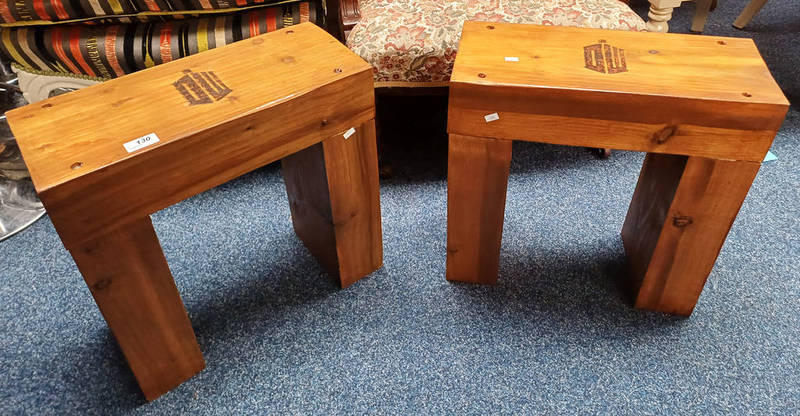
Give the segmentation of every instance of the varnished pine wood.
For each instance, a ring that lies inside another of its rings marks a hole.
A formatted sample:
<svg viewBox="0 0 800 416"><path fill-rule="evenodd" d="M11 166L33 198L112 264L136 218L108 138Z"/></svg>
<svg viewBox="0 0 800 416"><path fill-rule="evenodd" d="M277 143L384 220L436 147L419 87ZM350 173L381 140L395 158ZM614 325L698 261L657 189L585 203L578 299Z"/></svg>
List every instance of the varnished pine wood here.
<svg viewBox="0 0 800 416"><path fill-rule="evenodd" d="M119 344L147 400L153 400L180 384L204 368L205 364L190 322L149 218L144 217L73 248L71 254L86 282L98 306Z"/></svg>
<svg viewBox="0 0 800 416"><path fill-rule="evenodd" d="M677 34L664 34L569 27L477 22L465 22L457 59L453 72L452 81L462 83L470 82L478 84L528 86L554 89L599 91L717 101L730 101L745 104L760 103L778 105L787 104L786 99L767 69L761 56L751 39ZM628 72L613 74L601 73L585 68L584 47L601 42L624 49ZM505 56L520 57L519 62L505 62ZM743 97L740 92L749 90L753 97ZM486 74L485 79L478 76L480 72Z"/></svg>
<svg viewBox="0 0 800 416"><path fill-rule="evenodd" d="M665 34L477 22L466 22L452 76L448 128L450 133L571 145L634 150L661 153L680 153L716 158L759 161L763 158L788 108L788 102L771 76L752 40L688 35ZM585 67L584 47L602 42L624 50L627 71L613 74L598 72ZM500 119L487 124L482 117L495 111ZM506 62L505 57L519 57L519 62Z"/></svg>
<svg viewBox="0 0 800 416"><path fill-rule="evenodd" d="M149 214L318 142L375 117L371 67L313 24L301 24L172 62L68 94L56 97L9 112L8 117L41 198L67 247L106 229ZM233 92L217 103L190 106L172 84L182 76L184 69L214 72ZM129 154L122 144L152 132L158 135L161 142ZM77 161L83 165L77 169L70 168Z"/></svg>
<svg viewBox="0 0 800 416"><path fill-rule="evenodd" d="M449 138L448 165L447 259L446 274L448 280L487 284L494 284L497 280L507 186L512 149L510 140L492 139L451 134Z"/></svg>
<svg viewBox="0 0 800 416"><path fill-rule="evenodd" d="M382 240L376 143L374 120L356 127L356 133L346 139L340 134L281 160L295 231L310 251L330 274L337 277L342 287L346 287L380 267L382 263Z"/></svg>
<svg viewBox="0 0 800 416"><path fill-rule="evenodd" d="M335 234L331 225L333 221L330 200L330 194L325 166L325 156L322 143L318 143L305 149L283 158L281 162L283 176L289 203L293 226L296 234L324 269L334 277L338 277L338 263Z"/></svg>
<svg viewBox="0 0 800 416"><path fill-rule="evenodd" d="M691 314L737 212L788 110L788 104L751 40L700 36L668 35L587 29L474 22L466 22L450 86L448 130L452 138L467 134L506 144L511 139L648 152L622 232L630 268L636 307L683 315ZM503 195L490 196L479 184L476 192L493 201L480 203L493 209L492 221L485 221L481 204L476 204L468 192L448 196L448 213L464 214L456 221L448 221L448 240L452 234L485 248L471 251L460 274L471 276L492 274L480 268L496 270L502 227L502 208L505 198L506 180L497 178L494 188ZM466 162L454 170L452 155L448 183L470 184L475 170ZM625 50L621 54L603 46L603 68L591 48L585 55L583 47L601 44ZM473 145L475 162L488 157L489 143L485 149ZM617 58L615 71L608 73L610 54L625 55L625 65ZM448 251L448 278L451 278L452 251ZM459 208L464 202L472 212ZM489 122L484 116L497 113Z"/></svg>
<svg viewBox="0 0 800 416"><path fill-rule="evenodd" d="M643 163L637 184L626 217L622 230L622 238L626 249L628 265L632 281L633 295L638 290L645 275L660 235L668 216L670 207L682 175L688 156L648 153Z"/></svg>
<svg viewBox="0 0 800 416"><path fill-rule="evenodd" d="M146 397L152 400L203 368L203 360L147 215L257 168L307 148L322 149L324 165L315 180L327 180L334 242L327 247L334 250L342 286L346 286L380 266L382 257L374 126L374 98L371 67L325 32L312 24L303 24L225 46L18 109L7 114L39 194L64 244L72 253L129 362ZM213 73L205 82L225 84L227 95L211 90L210 85L195 85L181 93L178 87L191 80L189 73ZM149 133L156 133L160 142L129 153L122 145ZM340 134L352 126L361 126L355 138L345 141ZM190 100L208 91L206 100ZM306 236L326 230L307 229Z"/></svg>
<svg viewBox="0 0 800 416"><path fill-rule="evenodd" d="M371 120L356 127L356 132L346 140L341 135L322 142L325 155L325 163L331 199L331 209L336 240L337 255L339 260L339 275L342 287L346 287L380 267L382 263L382 231L379 195L379 178L377 156L375 121Z"/></svg>
<svg viewBox="0 0 800 416"><path fill-rule="evenodd" d="M640 266L632 269L633 277L639 283L635 301L636 307L683 315L691 314L713 265L760 166L757 162L716 160L692 156L683 161L674 156L649 156L647 160L673 158L665 163L674 165L665 169L675 172L684 163L679 183L675 183L672 176L650 171L657 168L655 163L645 165L623 229L623 241L632 263L648 264L644 271ZM663 188L666 193L674 193L674 198L642 199L647 189ZM650 256L641 248L645 245L652 245L655 238L655 246ZM642 220L648 216L652 217L650 223ZM662 214L653 215L654 211L666 212ZM647 237L636 237L643 232ZM642 229L643 224L650 229Z"/></svg>

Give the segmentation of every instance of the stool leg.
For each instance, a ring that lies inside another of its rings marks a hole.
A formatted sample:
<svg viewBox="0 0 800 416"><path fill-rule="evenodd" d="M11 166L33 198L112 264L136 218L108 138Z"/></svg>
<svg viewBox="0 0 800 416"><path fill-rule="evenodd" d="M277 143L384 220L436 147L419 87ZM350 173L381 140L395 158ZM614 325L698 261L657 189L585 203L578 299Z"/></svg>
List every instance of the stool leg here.
<svg viewBox="0 0 800 416"><path fill-rule="evenodd" d="M622 237L630 268L636 307L687 316L691 314L728 233L761 164L754 162L717 160L705 158L658 154L647 154L622 231Z"/></svg>
<svg viewBox="0 0 800 416"><path fill-rule="evenodd" d="M153 400L177 386L204 368L205 364L190 322L149 218L145 217L71 249L71 254L84 278L99 308L116 338L147 400Z"/></svg>
<svg viewBox="0 0 800 416"><path fill-rule="evenodd" d="M447 253L446 276L448 280L485 284L495 284L497 280L507 185L512 149L512 141L450 134L449 139L448 164L447 238Z"/></svg>
<svg viewBox="0 0 800 416"><path fill-rule="evenodd" d="M309 250L329 273L338 278L343 289L382 266L382 243L377 156L374 119L357 127L356 133L346 139L340 134L282 159L282 166L295 232Z"/></svg>

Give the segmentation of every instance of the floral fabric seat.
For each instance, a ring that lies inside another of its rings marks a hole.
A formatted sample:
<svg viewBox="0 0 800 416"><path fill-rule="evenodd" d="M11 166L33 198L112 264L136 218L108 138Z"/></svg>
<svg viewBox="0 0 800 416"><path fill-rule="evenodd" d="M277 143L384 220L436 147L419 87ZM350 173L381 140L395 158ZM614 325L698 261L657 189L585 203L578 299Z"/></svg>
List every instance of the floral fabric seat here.
<svg viewBox="0 0 800 416"><path fill-rule="evenodd" d="M359 3L361 18L347 38L347 46L373 65L376 86L435 86L446 85L451 73L463 23L468 20L582 27L622 30L645 31L645 22L625 4L616 0L367 0L363 0Z"/></svg>

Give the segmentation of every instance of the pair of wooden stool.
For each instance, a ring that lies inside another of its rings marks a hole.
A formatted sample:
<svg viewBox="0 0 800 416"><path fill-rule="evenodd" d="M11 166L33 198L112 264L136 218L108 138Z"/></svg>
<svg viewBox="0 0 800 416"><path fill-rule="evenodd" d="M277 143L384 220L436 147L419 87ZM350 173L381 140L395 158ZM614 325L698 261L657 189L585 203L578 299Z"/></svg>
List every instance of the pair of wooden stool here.
<svg viewBox="0 0 800 416"><path fill-rule="evenodd" d="M382 248L371 67L313 24L303 24L229 45L12 111L8 116L39 193L66 248L70 251L148 400L157 398L204 368L204 360L150 220L152 213L280 158L295 231L314 256L345 287L381 266ZM452 81L449 115L448 231L447 278L485 284L496 282L512 139L649 152L622 233L638 291L636 306L683 314L690 313L731 224L788 107L752 43L746 40L480 23L466 23Z"/></svg>

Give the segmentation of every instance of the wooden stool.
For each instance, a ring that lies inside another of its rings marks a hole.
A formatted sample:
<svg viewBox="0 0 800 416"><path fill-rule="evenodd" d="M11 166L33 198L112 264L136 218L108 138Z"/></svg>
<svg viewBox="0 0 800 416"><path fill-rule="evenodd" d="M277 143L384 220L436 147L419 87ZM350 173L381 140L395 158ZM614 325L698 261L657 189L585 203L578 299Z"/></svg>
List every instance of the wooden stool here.
<svg viewBox="0 0 800 416"><path fill-rule="evenodd" d="M771 76L751 39L744 39L491 23L468 22L464 27L450 86L449 118L447 279L486 284L496 283L512 140L641 151L648 153L621 233L632 276L636 307L689 316L738 211L790 105Z"/></svg>
<svg viewBox="0 0 800 416"><path fill-rule="evenodd" d="M120 346L147 400L153 400L203 369L204 360L148 215L281 158L295 231L318 261L346 287L382 265L382 246L374 119L374 99L371 67L320 28L308 23L266 34L119 78L9 112L8 117L40 196L63 243L73 257Z"/></svg>

